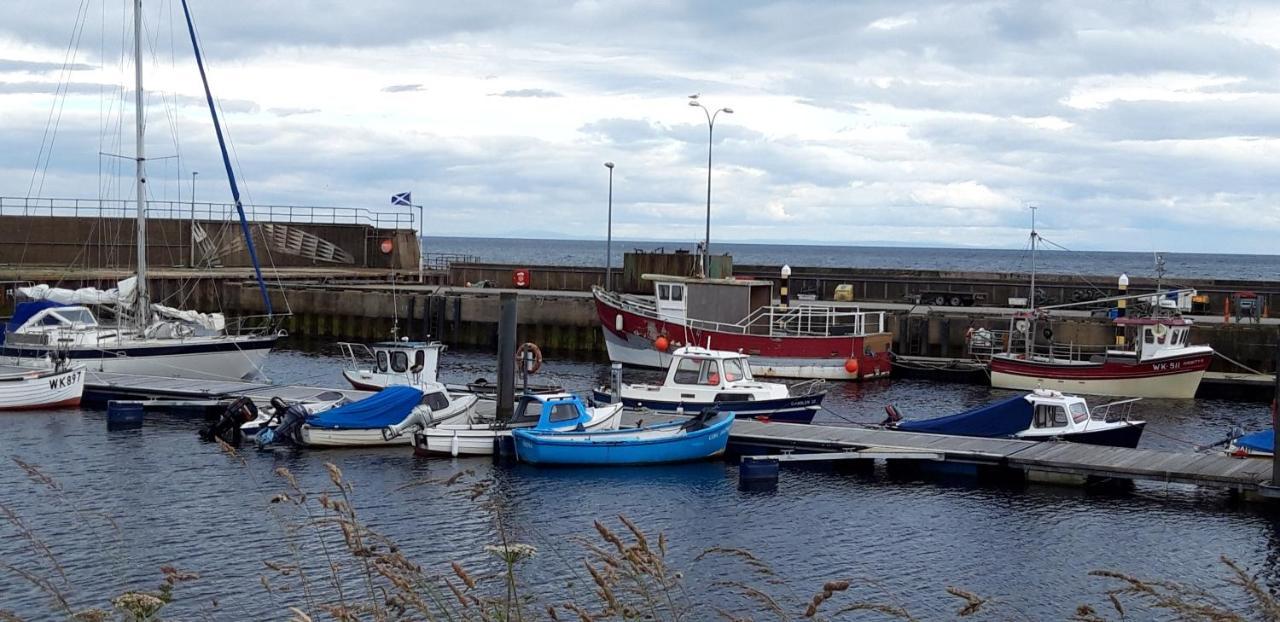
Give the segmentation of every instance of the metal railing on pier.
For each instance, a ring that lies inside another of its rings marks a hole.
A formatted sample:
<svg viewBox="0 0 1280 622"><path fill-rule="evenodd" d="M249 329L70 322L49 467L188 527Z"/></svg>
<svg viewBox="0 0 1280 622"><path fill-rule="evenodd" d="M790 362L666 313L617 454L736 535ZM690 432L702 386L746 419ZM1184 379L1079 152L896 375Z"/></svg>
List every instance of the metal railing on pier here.
<svg viewBox="0 0 1280 622"><path fill-rule="evenodd" d="M318 206L264 205L242 205L247 219L254 222L269 222L303 224L340 224L365 225L381 229L411 229L415 223L415 216L408 211L400 212L366 208ZM76 199L0 197L0 216L42 216L84 218L133 218L136 213L136 201L109 199ZM234 205L229 203L168 201L147 201L147 214L148 218L226 222L238 218Z"/></svg>
<svg viewBox="0 0 1280 622"><path fill-rule="evenodd" d="M695 329L734 334L759 334L775 336L809 336L816 337L839 336L862 336L885 332L885 311L865 312L845 307L820 304L796 304L786 307L776 305L757 308L740 321L731 323L676 317L658 310L651 298L596 290L598 294L615 306L672 322L682 322Z"/></svg>
<svg viewBox="0 0 1280 622"><path fill-rule="evenodd" d="M459 263L480 263L480 258L474 255L451 253L422 253L423 268L427 270L448 270L452 264Z"/></svg>

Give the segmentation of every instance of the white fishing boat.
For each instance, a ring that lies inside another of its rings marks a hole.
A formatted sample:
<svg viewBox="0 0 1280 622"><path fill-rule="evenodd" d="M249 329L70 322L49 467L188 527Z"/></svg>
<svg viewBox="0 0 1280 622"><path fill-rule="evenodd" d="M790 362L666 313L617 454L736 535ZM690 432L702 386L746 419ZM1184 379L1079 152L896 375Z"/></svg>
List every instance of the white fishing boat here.
<svg viewBox="0 0 1280 622"><path fill-rule="evenodd" d="M80 402L84 388L85 372L83 365L68 363L64 359L56 362L27 359L0 361L0 410L26 410L77 406Z"/></svg>
<svg viewBox="0 0 1280 622"><path fill-rule="evenodd" d="M207 315L156 304L151 298L147 277L147 184L145 144L145 104L141 0L133 0L133 17L135 142L135 218L136 276L107 291L90 288L71 290L41 285L17 289L21 299L0 343L0 355L34 359L47 358L60 351L94 371L205 379L241 379L257 374L268 351L278 339L271 327L272 308L244 213L234 175L190 19L186 14L195 54L248 251L254 267L268 322L255 328L242 323L230 328L220 314ZM106 325L85 304L111 311L115 319Z"/></svg>
<svg viewBox="0 0 1280 622"><path fill-rule="evenodd" d="M392 385L417 385L437 382L440 355L446 346L434 341L410 341L407 337L397 341L388 341L369 344L346 342L337 342L344 359L343 376L354 389L377 391Z"/></svg>
<svg viewBox="0 0 1280 622"><path fill-rule="evenodd" d="M592 431L617 429L621 420L622 403L593 407L589 407L577 396L566 393L554 394L530 394L520 396L514 406L514 411L510 421L499 421L493 412L475 412L471 419L463 423L447 423L427 427L414 433L412 439L417 454L467 455L493 455L495 439L511 435L513 429L530 428L538 425L540 418L544 418L547 429Z"/></svg>
<svg viewBox="0 0 1280 622"><path fill-rule="evenodd" d="M671 362L663 384L624 383L618 392L621 401L627 408L645 408L660 412L686 412L692 414L706 407L715 407L721 410L734 412L739 418L766 418L772 421L796 423L811 423L826 394L823 380L812 380L790 386L780 383L761 382L753 378L748 356L743 353L687 346L676 349L671 356ZM593 399L600 404L614 401L614 390L610 387L600 387L593 392Z"/></svg>

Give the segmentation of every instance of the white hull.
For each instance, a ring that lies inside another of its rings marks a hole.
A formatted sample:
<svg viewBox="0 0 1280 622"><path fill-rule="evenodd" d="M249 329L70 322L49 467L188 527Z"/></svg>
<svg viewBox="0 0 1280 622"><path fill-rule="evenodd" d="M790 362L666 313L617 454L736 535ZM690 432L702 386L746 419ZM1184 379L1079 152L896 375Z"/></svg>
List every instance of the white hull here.
<svg viewBox="0 0 1280 622"><path fill-rule="evenodd" d="M50 370L31 369L29 373L0 378L0 410L20 410L79 405L84 388L85 372L83 367L77 366L62 372L54 372Z"/></svg>
<svg viewBox="0 0 1280 622"><path fill-rule="evenodd" d="M121 348L127 355L108 358L95 358L75 359L79 363L83 363L88 370L113 373L210 380L239 380L252 378L259 373L269 349L243 350L207 353L128 356L128 348Z"/></svg>
<svg viewBox="0 0 1280 622"><path fill-rule="evenodd" d="M494 439L511 436L511 427L496 429L486 424L466 424L450 425L446 424L430 428L415 435L418 441L415 447L416 451L421 452L454 456L475 456L494 455ZM588 431L617 429L621 420L622 403L612 405L612 411L591 422L584 428ZM530 424L522 427L534 427Z"/></svg>
<svg viewBox="0 0 1280 622"><path fill-rule="evenodd" d="M815 379L848 381L862 379L871 379L889 376L889 367L881 371L868 370L864 373L850 373L845 369L845 359L821 359L775 358L752 355L748 362L753 376L798 379ZM672 355L654 349L651 342L638 339L634 341L624 340L606 329L603 333L610 360L631 366L666 370L670 367Z"/></svg>
<svg viewBox="0 0 1280 622"><path fill-rule="evenodd" d="M333 430L304 426L300 432L305 445L316 447L359 447L382 446L404 446L412 443L412 435L402 435L390 440L384 440L381 429L351 429Z"/></svg>
<svg viewBox="0 0 1280 622"><path fill-rule="evenodd" d="M1062 379L1015 375L993 371L991 375L991 384L995 388L1030 391L1040 388L1054 390L1066 393L1122 397L1165 398L1187 399L1194 397L1204 373L1202 370L1180 374L1172 374L1141 378L1109 379Z"/></svg>

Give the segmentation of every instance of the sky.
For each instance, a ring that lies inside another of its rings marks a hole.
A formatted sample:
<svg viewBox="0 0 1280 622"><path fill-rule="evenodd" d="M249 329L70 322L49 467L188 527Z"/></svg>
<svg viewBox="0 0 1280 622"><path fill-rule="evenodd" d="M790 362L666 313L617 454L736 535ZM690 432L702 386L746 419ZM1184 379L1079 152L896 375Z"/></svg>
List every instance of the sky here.
<svg viewBox="0 0 1280 622"><path fill-rule="evenodd" d="M221 105L247 203L391 208L390 194L408 191L424 206L429 235L603 239L608 225L610 160L614 238L695 242L705 234L708 144L712 145L712 241L1021 248L1027 242L1033 204L1042 236L1069 249L1276 254L1280 219L1280 4L1242 1L849 2L499 1L190 0L215 96ZM0 4L0 197L130 198L133 146L131 2L124 0L7 0ZM146 0L144 9L147 148L151 200L190 200L193 170L199 201L231 200L178 0ZM711 137L704 111L687 105L695 92L708 110L733 109L717 116Z"/></svg>

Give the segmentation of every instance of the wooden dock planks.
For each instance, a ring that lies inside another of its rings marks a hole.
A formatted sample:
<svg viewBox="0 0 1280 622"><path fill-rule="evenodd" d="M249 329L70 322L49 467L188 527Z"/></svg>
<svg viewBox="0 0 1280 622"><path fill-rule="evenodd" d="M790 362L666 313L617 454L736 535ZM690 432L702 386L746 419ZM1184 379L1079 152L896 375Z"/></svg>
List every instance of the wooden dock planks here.
<svg viewBox="0 0 1280 622"><path fill-rule="evenodd" d="M259 402L265 402L275 395L289 401L301 401L329 392L339 392L351 400L358 400L373 394L368 391L285 385L238 381L200 380L87 371L86 376L86 389L103 393L117 393L123 396L143 396L162 399L229 399L241 396L248 396Z"/></svg>

